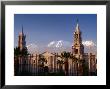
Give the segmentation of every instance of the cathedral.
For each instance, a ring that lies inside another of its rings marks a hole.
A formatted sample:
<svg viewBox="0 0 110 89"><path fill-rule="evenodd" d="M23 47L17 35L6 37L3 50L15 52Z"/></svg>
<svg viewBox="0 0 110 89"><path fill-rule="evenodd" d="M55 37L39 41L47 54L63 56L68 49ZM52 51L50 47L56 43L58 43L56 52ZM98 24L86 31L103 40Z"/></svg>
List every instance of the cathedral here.
<svg viewBox="0 0 110 89"><path fill-rule="evenodd" d="M72 51L73 55L76 55L74 56L81 60L83 59L84 49L84 45L83 47L82 40L81 33L78 22L77 23L74 34L74 40L72 48Z"/></svg>
<svg viewBox="0 0 110 89"><path fill-rule="evenodd" d="M25 38L26 40L26 35L24 35L23 29L23 25L22 27L22 32L19 33L18 42L18 46L20 49L21 50L24 48L26 48L26 42Z"/></svg>
<svg viewBox="0 0 110 89"><path fill-rule="evenodd" d="M73 42L71 54L78 60L74 62L72 59L68 59L68 75L71 76L79 76L88 75L92 75L92 73L96 73L97 69L97 65L96 61L97 61L96 55L94 55L91 53L85 53L84 50L84 45L82 43L82 33L80 29L78 21L77 22L74 33L73 32L73 37L74 41L73 39L74 42ZM60 70L65 71L64 62L63 62L59 64L58 61L62 62L61 61L62 59L57 55L62 55L57 53L43 52L45 53L37 54L31 54L27 56L29 57L23 58L25 59L19 57L16 59L20 61L17 63L21 66L19 66L19 70L20 72L24 69L22 61L24 60L26 61L25 64L27 67L25 67L26 71L30 72L34 75L38 75L39 74L39 70L45 72L44 69L43 69L39 67L40 61L39 63L40 55L42 55L42 57L46 59L45 63L44 63L43 67L48 67L48 72L51 73L56 73L60 71ZM18 46L20 49L21 50L26 47L26 35L24 35L23 29L23 25L22 27L22 31L19 35L18 40ZM84 75L85 69L87 73L85 74ZM85 65L87 66L84 66Z"/></svg>
<svg viewBox="0 0 110 89"><path fill-rule="evenodd" d="M84 56L83 58L84 54L84 45L82 43L82 39L81 34L82 34L80 30L80 28L77 20L77 24L75 30L73 38L74 36L74 40L72 48L72 53L78 60L83 61L84 61ZM77 74L82 75L83 75L83 68L82 70L83 64L78 62L78 68L77 72L80 72Z"/></svg>

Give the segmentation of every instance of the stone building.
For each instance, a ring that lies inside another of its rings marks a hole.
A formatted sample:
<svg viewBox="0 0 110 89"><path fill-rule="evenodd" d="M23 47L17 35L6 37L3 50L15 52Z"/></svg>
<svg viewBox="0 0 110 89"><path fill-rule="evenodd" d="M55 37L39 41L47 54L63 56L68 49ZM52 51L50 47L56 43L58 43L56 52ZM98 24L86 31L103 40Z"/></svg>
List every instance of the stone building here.
<svg viewBox="0 0 110 89"><path fill-rule="evenodd" d="M91 52L89 55L89 71L91 74L92 76L94 72L95 74L96 72L96 67L97 69L96 65L97 66L96 60L97 62L96 57L96 55L93 55Z"/></svg>
<svg viewBox="0 0 110 89"><path fill-rule="evenodd" d="M74 34L74 40L72 48L72 52L74 56L75 54L75 58L76 56L77 58L82 60L83 58L84 51L84 47L82 43L82 39L81 34L82 34L80 30L78 22L77 23Z"/></svg>
<svg viewBox="0 0 110 89"><path fill-rule="evenodd" d="M82 36L81 38L82 31L81 33L80 28L78 22L77 23L74 34L74 40L72 48L72 53L78 60L83 62L84 61L84 66L85 64L87 68L86 69L88 72L93 73L91 72L96 72L96 55L94 55L91 53L84 53L84 45L82 43ZM77 68L76 70L74 66L74 70L79 73L77 74L79 75L83 75L83 73L85 69L83 66L83 64L80 62L77 63ZM70 64L71 66L71 63Z"/></svg>
<svg viewBox="0 0 110 89"><path fill-rule="evenodd" d="M82 43L82 39L81 34L82 34L80 30L80 28L78 22L77 23L74 34L74 42L72 48L72 54L79 60L77 64L78 69L77 67L78 76L79 75L83 75L83 68L82 65L84 65L80 62L79 61L83 61L84 60L83 55L84 57L84 47Z"/></svg>
<svg viewBox="0 0 110 89"><path fill-rule="evenodd" d="M26 47L26 43L25 38L26 40L26 35L24 35L23 29L23 25L22 28L22 32L19 33L18 40L18 46L20 49L21 50Z"/></svg>
<svg viewBox="0 0 110 89"><path fill-rule="evenodd" d="M71 52L74 57L77 58L77 61L73 61L73 59L69 58L68 61L68 73L69 71L68 75L73 76L71 75L76 76L80 76L84 75L84 69L85 71L84 63L86 66L86 70L88 71L88 75L91 75L91 73L96 73L97 69L97 60L96 55L94 55L91 53L84 53L84 45L82 43L82 36L81 38L82 32L81 33L80 28L78 22L77 23L75 29L74 35L73 36L74 40L72 48L72 52ZM19 57L17 59L19 62L20 67L19 67L21 72L23 69L24 68L28 71L32 73L34 74L32 75L38 75L39 70L40 66L39 68L40 61L39 63L40 55L42 55L46 60L46 62L44 62L44 67L47 66L48 66L48 70L50 74L51 73L59 72L59 70L65 71L65 68L64 63L59 63L58 65L58 61L61 62L62 62L62 58L57 56L62 54L54 53L53 53L46 51L46 52L39 54L31 54L27 56L29 57L25 58ZM21 50L26 47L26 43L25 38L26 40L26 34L25 36L23 32L23 28L22 26L22 31L19 35L18 40L18 46L20 49ZM22 66L25 64L26 67ZM44 71L42 69L42 68L40 70Z"/></svg>
<svg viewBox="0 0 110 89"><path fill-rule="evenodd" d="M53 53L47 52L47 51L43 53L40 55L44 55L42 56L46 59L47 63L45 63L45 66L48 66L49 70L49 72L56 72L57 66L57 58L55 54Z"/></svg>

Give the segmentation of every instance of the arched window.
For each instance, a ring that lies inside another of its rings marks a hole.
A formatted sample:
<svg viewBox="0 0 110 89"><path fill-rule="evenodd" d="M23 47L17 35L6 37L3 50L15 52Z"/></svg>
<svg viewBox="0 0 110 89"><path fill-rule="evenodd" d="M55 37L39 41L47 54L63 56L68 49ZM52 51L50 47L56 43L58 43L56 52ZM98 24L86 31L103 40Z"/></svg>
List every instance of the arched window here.
<svg viewBox="0 0 110 89"><path fill-rule="evenodd" d="M78 49L75 49L75 54L78 54Z"/></svg>

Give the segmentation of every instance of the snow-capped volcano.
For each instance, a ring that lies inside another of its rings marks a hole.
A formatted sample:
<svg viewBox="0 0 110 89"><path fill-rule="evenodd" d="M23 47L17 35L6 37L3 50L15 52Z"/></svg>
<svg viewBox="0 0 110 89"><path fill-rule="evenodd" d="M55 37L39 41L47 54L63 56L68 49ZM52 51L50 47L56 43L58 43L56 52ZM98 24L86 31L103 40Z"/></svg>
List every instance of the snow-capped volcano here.
<svg viewBox="0 0 110 89"><path fill-rule="evenodd" d="M32 43L28 45L27 44L27 48L29 52L30 53L37 53L38 51L38 46L36 44Z"/></svg>
<svg viewBox="0 0 110 89"><path fill-rule="evenodd" d="M38 44L32 43L28 45L27 46L29 53L39 53L37 52L42 53L46 51L55 52L69 51L71 52L72 48L72 43L68 41L60 40L56 41L52 41L47 44L48 45L44 44L40 45ZM91 46L91 51L95 50L96 52L96 44L92 41L86 40L88 41L83 41L82 43L84 46L85 52L90 52L90 48Z"/></svg>
<svg viewBox="0 0 110 89"><path fill-rule="evenodd" d="M71 43L67 41L60 40L58 41L52 41L46 46L49 47L53 47L57 48L66 47L70 47L71 45Z"/></svg>
<svg viewBox="0 0 110 89"><path fill-rule="evenodd" d="M92 47L97 45L91 40L92 41L84 41L81 43L85 46L91 46Z"/></svg>
<svg viewBox="0 0 110 89"><path fill-rule="evenodd" d="M62 40L57 40L59 41L51 41L47 46L49 51L56 52L67 51L71 51L71 48L72 44L70 42Z"/></svg>

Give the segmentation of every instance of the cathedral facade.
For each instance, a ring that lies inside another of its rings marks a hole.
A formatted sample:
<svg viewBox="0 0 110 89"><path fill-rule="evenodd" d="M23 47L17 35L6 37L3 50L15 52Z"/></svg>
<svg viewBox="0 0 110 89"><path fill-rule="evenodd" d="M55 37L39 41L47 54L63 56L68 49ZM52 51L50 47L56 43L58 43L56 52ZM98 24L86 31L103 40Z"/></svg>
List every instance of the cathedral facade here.
<svg viewBox="0 0 110 89"><path fill-rule="evenodd" d="M84 45L82 43L82 33L79 26L78 22L77 22L73 36L73 42L71 54L76 58L76 61L72 61L74 60L70 58L68 60L68 75L71 76L76 76L91 75L91 73L93 73L97 71L96 63L97 59L96 56L91 53L84 53ZM24 68L28 71L32 73L34 74L32 75L38 75L40 70L41 73L41 69L44 73L46 71L40 67L38 66L43 63L42 62L45 58L44 64L41 66L45 67L43 68L48 67L48 72L51 73L56 73L60 71L65 71L65 61L62 61L62 58L57 55L61 55L62 54L47 52L43 52L45 53L37 54L31 54L24 58L20 57L17 58L19 66L19 70L21 73ZM19 35L18 40L18 46L20 49L21 50L26 47L26 43L25 38L26 40L26 34L25 36L23 32L23 28L22 26L22 31ZM85 74L84 75L85 69L87 73ZM43 58L39 57L42 55ZM26 68L23 63L25 63L25 66L27 66ZM41 58L42 60L40 60Z"/></svg>

